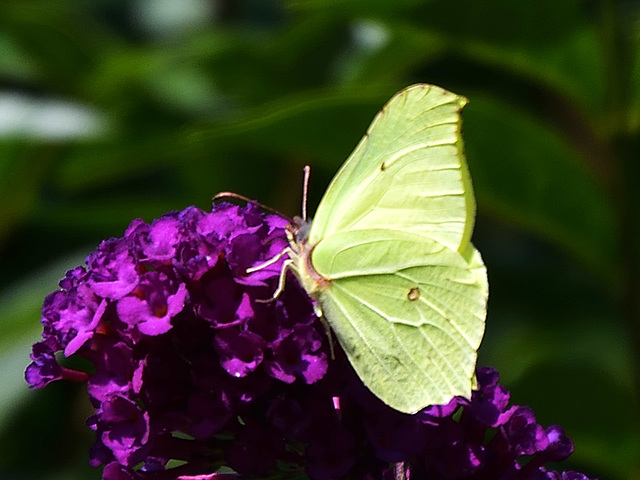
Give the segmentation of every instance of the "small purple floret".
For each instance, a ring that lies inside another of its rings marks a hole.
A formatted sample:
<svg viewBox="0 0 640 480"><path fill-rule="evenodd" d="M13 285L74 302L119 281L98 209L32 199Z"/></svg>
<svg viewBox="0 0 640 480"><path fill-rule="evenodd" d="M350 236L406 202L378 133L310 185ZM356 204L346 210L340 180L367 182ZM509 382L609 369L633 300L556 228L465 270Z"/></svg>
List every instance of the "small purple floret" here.
<svg viewBox="0 0 640 480"><path fill-rule="evenodd" d="M33 345L31 357L33 361L27 368L25 372L25 379L31 388L41 388L47 385L53 381L59 380L63 378L63 368L58 363L55 357L55 352L44 342L40 342Z"/></svg>
<svg viewBox="0 0 640 480"><path fill-rule="evenodd" d="M157 271L145 272L141 277L137 286L131 293L119 299L116 308L118 317L132 328L136 328L140 333L153 336L165 333L171 329L171 319L183 310L187 294L186 285L171 279L164 273Z"/></svg>
<svg viewBox="0 0 640 480"><path fill-rule="evenodd" d="M126 238L112 239L102 242L96 251L89 255L86 260L89 272L87 283L97 296L111 300L117 300L132 291L138 283L139 275L136 269L136 263Z"/></svg>

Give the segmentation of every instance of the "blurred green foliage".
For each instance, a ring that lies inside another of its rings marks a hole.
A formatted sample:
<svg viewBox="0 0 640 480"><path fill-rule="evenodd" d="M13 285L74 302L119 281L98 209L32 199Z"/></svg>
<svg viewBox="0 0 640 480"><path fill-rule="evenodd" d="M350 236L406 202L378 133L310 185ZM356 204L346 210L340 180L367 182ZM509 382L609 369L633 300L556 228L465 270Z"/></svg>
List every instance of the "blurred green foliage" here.
<svg viewBox="0 0 640 480"><path fill-rule="evenodd" d="M491 294L486 337L480 355L482 364L498 367L515 403L532 405L541 424L561 424L575 441L576 451L567 466L612 480L640 478L640 61L640 5L637 1L371 0L2 0L0 7L0 305L0 479L98 479L101 474L86 465L92 434L82 423L91 412L85 395L77 386L57 384L33 393L21 381L30 346L40 336L39 307L66 269L77 265L102 238L121 235L132 218L152 219L166 211L194 204L207 209L213 193L234 190L294 216L299 210L302 165L313 165L310 204L314 205L379 108L395 92L414 82L435 83L471 99L464 111L464 140L479 207L475 239L489 270Z"/></svg>

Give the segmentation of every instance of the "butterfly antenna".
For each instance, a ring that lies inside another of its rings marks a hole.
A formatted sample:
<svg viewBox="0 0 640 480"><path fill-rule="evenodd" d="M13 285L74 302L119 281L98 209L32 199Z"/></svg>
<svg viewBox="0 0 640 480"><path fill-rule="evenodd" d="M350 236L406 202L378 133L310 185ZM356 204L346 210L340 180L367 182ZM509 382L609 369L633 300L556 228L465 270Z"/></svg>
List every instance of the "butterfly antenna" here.
<svg viewBox="0 0 640 480"><path fill-rule="evenodd" d="M220 199L225 198L231 198L244 201L255 205L259 207L264 210L269 211L278 215L284 218L289 218L277 210L273 208L260 203L243 195L232 192L221 192L217 194L211 199L215 202Z"/></svg>
<svg viewBox="0 0 640 480"><path fill-rule="evenodd" d="M302 203L302 215L303 221L307 222L307 206L308 186L310 174L310 166L306 165L304 168L303 192Z"/></svg>

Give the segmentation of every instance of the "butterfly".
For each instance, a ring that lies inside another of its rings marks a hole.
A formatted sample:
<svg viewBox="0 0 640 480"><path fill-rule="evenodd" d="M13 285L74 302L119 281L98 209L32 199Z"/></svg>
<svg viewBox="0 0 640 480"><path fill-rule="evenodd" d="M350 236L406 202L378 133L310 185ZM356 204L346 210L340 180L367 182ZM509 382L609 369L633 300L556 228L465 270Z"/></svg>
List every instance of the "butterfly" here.
<svg viewBox="0 0 640 480"><path fill-rule="evenodd" d="M475 203L471 181L463 153L460 112L467 99L432 85L417 84L400 91L380 111L355 149L333 179L320 202L312 222L297 217L288 227L289 247L285 250L280 291L286 270L292 270L308 294L316 301L318 312L324 317L362 382L388 406L411 415L428 406L448 403L455 396L470 397L475 381L474 373L478 350L484 331L488 291L486 270L479 253L470 242L475 216Z"/></svg>

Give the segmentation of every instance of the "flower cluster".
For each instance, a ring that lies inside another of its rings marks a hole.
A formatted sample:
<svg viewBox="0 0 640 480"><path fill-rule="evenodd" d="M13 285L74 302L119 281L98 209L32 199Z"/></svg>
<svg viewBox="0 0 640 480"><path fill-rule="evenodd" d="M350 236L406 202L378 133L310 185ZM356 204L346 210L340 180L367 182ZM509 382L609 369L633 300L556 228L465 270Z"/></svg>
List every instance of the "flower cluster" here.
<svg viewBox="0 0 640 480"><path fill-rule="evenodd" d="M281 271L281 261L247 274L247 268L271 258L286 246L285 228L287 219L262 213L253 205L242 207L222 203L208 213L193 207L166 215L150 224L135 219L122 237L105 241L87 258L86 265L72 269L60 283L61 289L46 297L42 312L43 340L35 345L25 378L34 389L60 379L85 382L96 413L87 420L97 437L89 456L94 466L104 465L104 480L145 480L243 478L382 479L472 479L589 480L584 475L572 472L559 473L545 470L544 463L569 457L574 446L559 426L541 427L528 407L509 406L509 395L492 369L477 369L478 387L471 399L455 398L447 405L429 407L413 416L391 410L370 393L356 376L338 345L330 348L330 336L315 314L311 301L292 278L278 299L271 299ZM94 366L91 374L61 366L59 355L84 357Z"/></svg>

